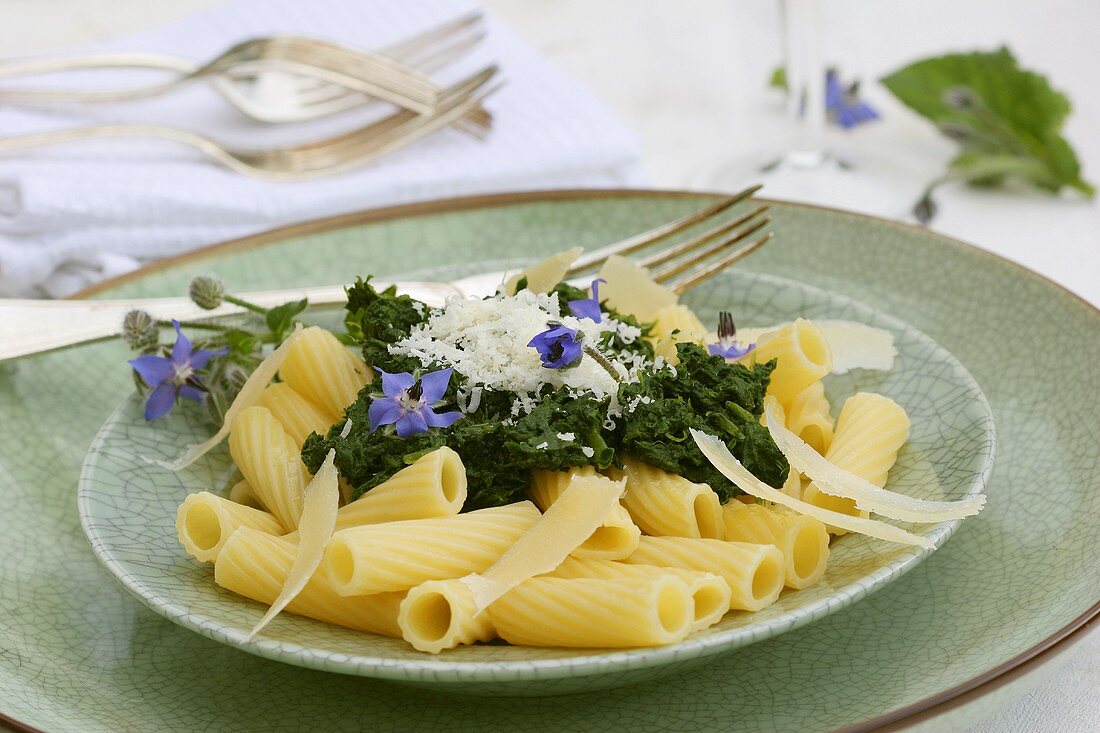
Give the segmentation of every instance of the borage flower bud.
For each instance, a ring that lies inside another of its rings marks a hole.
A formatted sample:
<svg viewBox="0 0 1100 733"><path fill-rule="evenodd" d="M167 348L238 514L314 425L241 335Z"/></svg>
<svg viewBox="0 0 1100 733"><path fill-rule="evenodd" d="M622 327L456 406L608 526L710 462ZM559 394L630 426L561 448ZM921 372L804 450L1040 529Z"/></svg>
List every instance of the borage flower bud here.
<svg viewBox="0 0 1100 733"><path fill-rule="evenodd" d="M569 328L559 323L551 322L548 329L535 335L529 342L528 346L537 349L543 367L553 369L562 369L577 366L584 352L581 343L583 336L578 330Z"/></svg>
<svg viewBox="0 0 1100 733"><path fill-rule="evenodd" d="M224 283L218 278L211 276L199 276L192 279L189 288L189 296L196 305L206 310L213 310L222 304L225 290Z"/></svg>
<svg viewBox="0 0 1100 733"><path fill-rule="evenodd" d="M159 342L159 330L153 317L147 312L140 310L131 310L124 316L122 328L122 336L129 346L136 351L144 351L149 350L157 346Z"/></svg>
<svg viewBox="0 0 1100 733"><path fill-rule="evenodd" d="M747 354L755 348L755 344L743 344L736 340L736 327L730 313L722 310L719 314L718 337L718 343L708 344L708 352L713 356L719 356L728 360L734 360L739 359Z"/></svg>

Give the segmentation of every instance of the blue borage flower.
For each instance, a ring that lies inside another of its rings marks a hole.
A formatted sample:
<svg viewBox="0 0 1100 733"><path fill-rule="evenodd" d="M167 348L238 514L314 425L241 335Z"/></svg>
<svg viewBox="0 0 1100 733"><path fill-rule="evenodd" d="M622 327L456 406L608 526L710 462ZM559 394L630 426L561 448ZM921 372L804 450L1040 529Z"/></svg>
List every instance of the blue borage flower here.
<svg viewBox="0 0 1100 733"><path fill-rule="evenodd" d="M465 415L459 411L436 413L434 408L440 404L452 374L452 369L448 368L425 374L418 377L406 372L391 374L376 368L381 376L383 394L374 396L368 411L371 432L384 425L394 425L398 436L404 438L415 434L426 433L433 427L449 427Z"/></svg>
<svg viewBox="0 0 1100 733"><path fill-rule="evenodd" d="M707 346L709 353L713 356L719 356L725 359L732 360L739 359L755 349L755 344L742 344L736 340L736 327L730 313L722 310L719 314L718 337L718 342Z"/></svg>
<svg viewBox="0 0 1100 733"><path fill-rule="evenodd" d="M536 349L539 354L543 367L553 369L561 369L573 366L580 362L584 350L581 344L583 336L578 330L569 328L559 323L549 322L548 329L537 334L529 341L528 346Z"/></svg>
<svg viewBox="0 0 1100 733"><path fill-rule="evenodd" d="M825 101L827 112L831 120L845 129L849 129L863 123L874 120L880 117L877 111L859 98L859 81L846 86L842 84L836 71L830 68L826 75Z"/></svg>
<svg viewBox="0 0 1100 733"><path fill-rule="evenodd" d="M145 420L151 421L166 415L180 396L202 404L205 398L205 388L197 375L213 357L228 354L228 348L215 351L201 349L193 350L191 343L182 332L179 321L172 320L177 336L169 357L149 355L139 357L128 362L146 384L152 389L145 406Z"/></svg>
<svg viewBox="0 0 1100 733"><path fill-rule="evenodd" d="M598 290L598 285L607 281L602 278L597 278L591 282L592 297L585 299L576 299L568 302L568 307L573 316L579 319L587 318L599 324L602 318Z"/></svg>

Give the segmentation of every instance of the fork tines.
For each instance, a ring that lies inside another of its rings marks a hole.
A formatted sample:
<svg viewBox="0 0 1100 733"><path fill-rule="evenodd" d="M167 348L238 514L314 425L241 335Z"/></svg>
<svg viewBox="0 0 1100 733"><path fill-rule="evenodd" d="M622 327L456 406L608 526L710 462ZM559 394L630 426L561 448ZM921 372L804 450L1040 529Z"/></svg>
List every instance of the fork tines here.
<svg viewBox="0 0 1100 733"><path fill-rule="evenodd" d="M766 214L768 205L758 205L750 211L682 241L660 249L640 259L639 264L646 267L665 266L653 274L654 280L666 284L677 293L681 293L711 277L766 243L773 236L769 233L746 242L772 221ZM755 194L762 186L755 185L729 197L672 221L615 244L594 251L578 259L569 271L571 275L599 266L611 255L625 255L644 249L697 225L712 219Z"/></svg>

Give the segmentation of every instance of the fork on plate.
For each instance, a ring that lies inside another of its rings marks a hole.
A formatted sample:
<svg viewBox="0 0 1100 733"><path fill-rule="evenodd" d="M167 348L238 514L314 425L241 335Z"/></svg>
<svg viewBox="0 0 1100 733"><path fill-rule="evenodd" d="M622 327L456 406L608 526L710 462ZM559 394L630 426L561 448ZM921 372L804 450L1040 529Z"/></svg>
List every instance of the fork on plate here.
<svg viewBox="0 0 1100 733"><path fill-rule="evenodd" d="M711 222L738 203L748 200L761 188L757 185L642 233L598 249L577 259L566 275L574 278L599 266L612 255L633 256L636 262L646 267L663 266L653 274L653 278L680 294L718 274L771 239L772 232L760 232L770 221L766 205L757 205L746 213L675 242L653 247L695 226ZM64 301L0 299L0 361L118 335L126 312L136 309L145 310L158 320L199 320L242 313L242 308L226 303L214 310L202 310L188 298L171 297L115 300L68 300ZM394 284L400 291L433 306L440 306L450 297L482 297L493 294L511 273L503 270L476 275L447 283L427 282L375 283L379 288ZM346 301L344 285L336 285L243 293L239 296L265 308L307 297L311 307L342 306Z"/></svg>

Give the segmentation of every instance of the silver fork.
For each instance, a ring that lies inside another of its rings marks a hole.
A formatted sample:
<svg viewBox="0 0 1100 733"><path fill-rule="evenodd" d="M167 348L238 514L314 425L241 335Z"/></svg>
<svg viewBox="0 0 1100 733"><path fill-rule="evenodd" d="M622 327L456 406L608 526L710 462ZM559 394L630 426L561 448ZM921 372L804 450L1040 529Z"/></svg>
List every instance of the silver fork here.
<svg viewBox="0 0 1100 733"><path fill-rule="evenodd" d="M288 95L301 104L301 119L331 113L363 101L363 95L379 99L425 114L432 111L439 89L420 67L424 65L437 67L465 53L484 36L478 26L481 15L474 13L436 27L377 52L350 48L327 40L289 35L279 35L240 42L204 64L173 56L145 54L116 54L9 62L0 64L0 78L91 68L150 68L174 71L179 75L165 82L124 89L64 89L0 88L0 100L13 101L115 102L158 96L196 81L211 80L228 100L247 114L268 121L290 121L278 110L267 110L251 101L241 86L267 70L288 73L299 80L286 85Z"/></svg>
<svg viewBox="0 0 1100 733"><path fill-rule="evenodd" d="M114 300L71 300L65 301L0 299L0 361L118 335L124 315L132 309L145 310L158 320L196 320L239 314L243 309L227 303L214 310L202 310L187 298L170 297ZM772 235L769 231L747 242L771 220L765 213L768 206L761 205L744 215L678 242L659 248L636 260L640 263L675 263L655 274L655 278L680 294L712 277L769 241ZM753 195L761 186L755 186L685 216L597 250L579 259L567 274L572 277L596 268L612 255L629 255L643 251L696 225L712 219ZM497 270L449 282L394 282L400 291L433 306L440 306L450 297L481 297L493 294L511 273ZM242 293L238 296L265 308L294 300L308 297L311 307L344 306L346 299L344 284ZM390 283L375 282L376 286L385 287Z"/></svg>
<svg viewBox="0 0 1100 733"><path fill-rule="evenodd" d="M0 139L0 155L60 143L96 138L137 136L177 142L193 147L217 162L241 173L265 179L286 181L313 178L353 168L453 123L478 107L484 98L500 87L487 85L499 70L494 64L443 91L432 115L421 115L409 110L401 110L367 126L318 141L281 148L263 149L247 149L231 147L194 132L160 125L130 124L101 125L66 129Z"/></svg>

